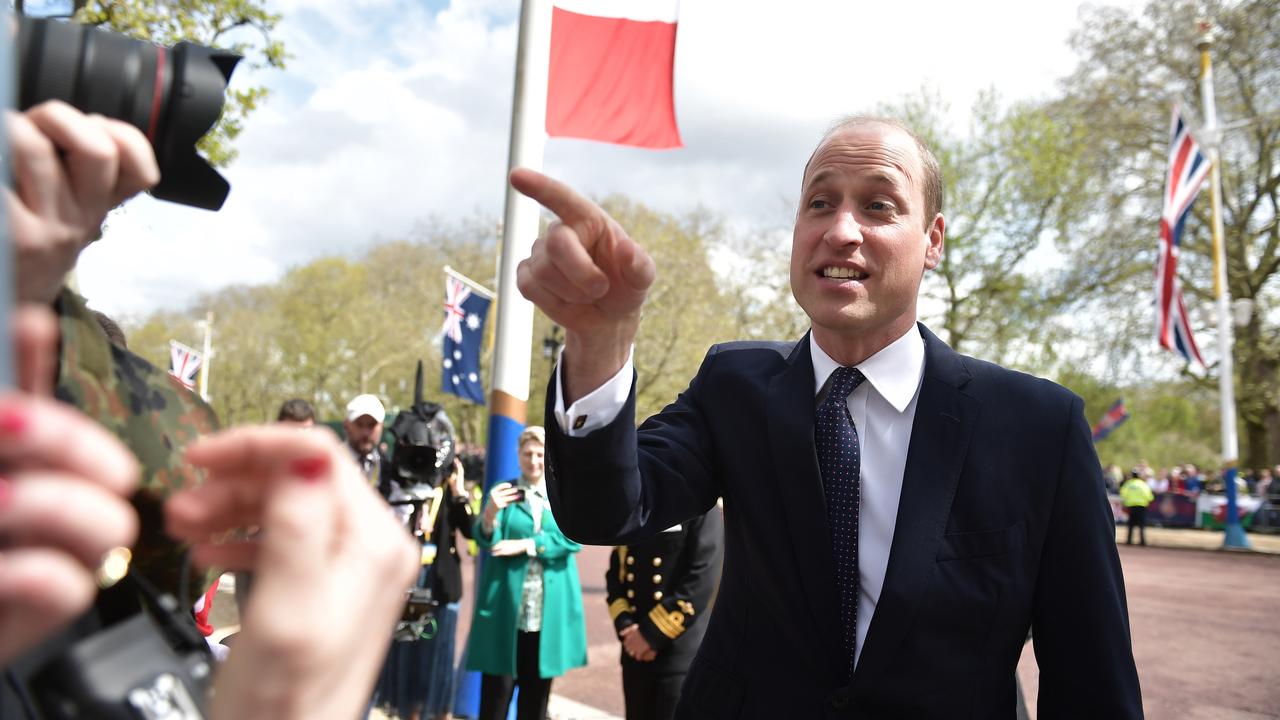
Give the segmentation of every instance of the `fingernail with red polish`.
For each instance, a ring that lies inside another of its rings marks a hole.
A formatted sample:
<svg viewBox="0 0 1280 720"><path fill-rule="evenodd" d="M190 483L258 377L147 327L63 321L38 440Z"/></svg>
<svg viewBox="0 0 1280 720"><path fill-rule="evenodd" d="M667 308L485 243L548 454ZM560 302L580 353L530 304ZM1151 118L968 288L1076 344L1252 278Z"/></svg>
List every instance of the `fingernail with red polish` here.
<svg viewBox="0 0 1280 720"><path fill-rule="evenodd" d="M13 406L9 407L0 408L0 434L11 436L19 436L26 430L28 423L26 413Z"/></svg>
<svg viewBox="0 0 1280 720"><path fill-rule="evenodd" d="M322 456L320 457L304 458L293 461L290 466L292 473L309 482L315 482L319 480L327 473L329 466L328 458Z"/></svg>

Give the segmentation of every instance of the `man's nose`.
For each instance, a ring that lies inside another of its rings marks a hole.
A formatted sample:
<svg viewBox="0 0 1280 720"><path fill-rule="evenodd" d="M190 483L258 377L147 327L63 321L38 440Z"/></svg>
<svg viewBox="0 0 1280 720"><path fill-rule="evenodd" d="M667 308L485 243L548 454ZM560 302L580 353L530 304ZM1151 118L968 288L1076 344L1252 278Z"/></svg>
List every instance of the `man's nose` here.
<svg viewBox="0 0 1280 720"><path fill-rule="evenodd" d="M832 218L832 222L823 237L824 241L832 245L837 246L853 243L861 244L863 237L861 233L861 227L856 218L854 212L850 209L841 208Z"/></svg>

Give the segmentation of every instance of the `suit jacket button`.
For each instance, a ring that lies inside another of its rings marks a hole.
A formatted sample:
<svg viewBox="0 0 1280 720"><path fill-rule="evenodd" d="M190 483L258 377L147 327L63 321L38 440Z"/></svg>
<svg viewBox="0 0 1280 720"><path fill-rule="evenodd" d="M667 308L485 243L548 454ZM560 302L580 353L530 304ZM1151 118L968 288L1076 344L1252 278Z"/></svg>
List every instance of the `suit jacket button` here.
<svg viewBox="0 0 1280 720"><path fill-rule="evenodd" d="M635 561L634 556L628 556L626 560L626 564L629 565L633 565Z"/></svg>
<svg viewBox="0 0 1280 720"><path fill-rule="evenodd" d="M632 573L627 573L626 578L627 582L632 582L634 579L634 574Z"/></svg>
<svg viewBox="0 0 1280 720"><path fill-rule="evenodd" d="M634 598L635 594L635 593L633 589L628 589L627 592L627 597L630 598Z"/></svg>
<svg viewBox="0 0 1280 720"><path fill-rule="evenodd" d="M659 574L655 574L652 579L654 585L659 585L662 581L662 576Z"/></svg>
<svg viewBox="0 0 1280 720"><path fill-rule="evenodd" d="M843 689L837 691L830 696L829 701L831 707L838 710L842 710L848 707L850 702L850 699L848 691Z"/></svg>
<svg viewBox="0 0 1280 720"><path fill-rule="evenodd" d="M659 601L663 598L663 593L660 591L655 591L653 594L653 598L655 601Z"/></svg>

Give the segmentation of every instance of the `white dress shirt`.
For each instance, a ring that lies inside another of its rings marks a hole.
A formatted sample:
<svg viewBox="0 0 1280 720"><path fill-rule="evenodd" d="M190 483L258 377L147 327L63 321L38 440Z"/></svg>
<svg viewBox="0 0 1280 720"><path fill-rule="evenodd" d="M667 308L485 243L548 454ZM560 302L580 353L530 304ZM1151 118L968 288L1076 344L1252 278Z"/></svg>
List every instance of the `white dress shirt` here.
<svg viewBox="0 0 1280 720"><path fill-rule="evenodd" d="M904 335L857 366L867 379L848 396L848 408L858 433L861 453L861 478L859 513L858 552L860 587L857 633L857 653L859 657L882 589L892 543L912 429L924 367L924 342L914 322ZM610 423L617 416L630 394L633 366L631 356L617 374L599 388L565 408L557 362L555 419L562 430L572 437L581 437ZM820 401L828 380L838 365L810 336L809 340L815 380L815 408Z"/></svg>

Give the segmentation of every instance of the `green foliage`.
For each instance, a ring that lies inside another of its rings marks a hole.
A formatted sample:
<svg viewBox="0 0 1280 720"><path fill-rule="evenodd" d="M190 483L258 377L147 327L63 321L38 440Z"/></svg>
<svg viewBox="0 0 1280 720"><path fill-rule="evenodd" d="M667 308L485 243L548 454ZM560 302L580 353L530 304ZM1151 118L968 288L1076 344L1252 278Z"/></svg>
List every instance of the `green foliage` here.
<svg viewBox="0 0 1280 720"><path fill-rule="evenodd" d="M1058 236L1058 250L1072 262L1066 289L1078 298L1077 336L1114 335L1117 325L1134 325L1135 299L1149 297L1168 148L1168 116L1174 99L1183 99L1185 116L1196 129L1200 118L1198 17L1208 15L1216 26L1212 55L1218 120L1229 129L1222 135L1223 219L1230 296L1254 302L1249 324L1236 332L1234 348L1238 405L1245 443L1245 464L1259 466L1280 459L1280 325L1273 311L1280 288L1280 232L1275 213L1280 204L1280 18L1270 0L1224 3L1193 0L1152 0L1139 16L1114 8L1089 8L1071 41L1082 61L1065 83L1062 95L1044 108L1069 127L1087 131L1063 145L1071 149L1071 172L1090 181L1073 187L1073 212L1057 221L1073 231ZM1210 203L1205 190L1183 232L1179 271L1192 318L1204 350L1213 337ZM1127 335L1128 352L1116 352L1122 343L1112 342L1112 370L1151 374L1137 359L1137 348L1150 346L1150 311L1144 302L1137 307L1147 316L1147 329ZM1172 356L1165 356L1165 368L1176 365Z"/></svg>
<svg viewBox="0 0 1280 720"><path fill-rule="evenodd" d="M264 0L87 0L77 0L74 18L78 21L167 46L186 41L233 51L243 56L250 67L284 69L288 56L282 42L272 35L282 16L268 11ZM243 130L245 120L268 96L268 89L260 87L229 89L223 114L217 125L197 143L198 150L216 167L226 166L235 159L234 141Z"/></svg>
<svg viewBox="0 0 1280 720"><path fill-rule="evenodd" d="M168 342L171 338L198 348L202 337L195 323L209 312L214 313L213 358L210 365L210 391L213 406L226 425L273 420L282 401L296 396L311 401L321 419L339 418L348 399L363 392L378 394L391 412L411 404L416 361L425 361L425 396L445 405L465 441L483 443L484 410L440 393L440 353L438 341L446 264L492 287L494 239L492 225L427 223L407 238L371 246L359 259L328 257L294 268L272 286L226 288L204 298L186 313L156 313L128 332L132 349L160 366L167 366ZM481 366L487 370L487 352Z"/></svg>

